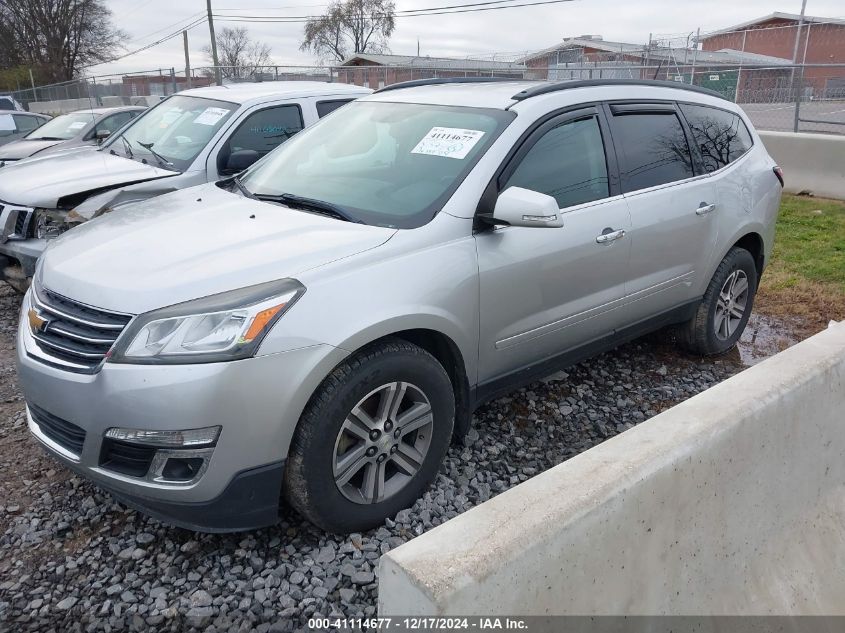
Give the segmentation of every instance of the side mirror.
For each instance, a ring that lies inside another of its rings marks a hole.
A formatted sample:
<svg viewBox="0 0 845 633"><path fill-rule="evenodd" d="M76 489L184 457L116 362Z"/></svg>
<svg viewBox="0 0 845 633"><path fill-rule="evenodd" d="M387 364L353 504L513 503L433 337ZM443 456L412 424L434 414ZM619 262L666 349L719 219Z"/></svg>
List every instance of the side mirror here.
<svg viewBox="0 0 845 633"><path fill-rule="evenodd" d="M563 220L561 216L557 201L551 196L519 187L510 187L499 195L494 209L492 221L496 224L503 224L513 226L541 228L555 228L563 226Z"/></svg>
<svg viewBox="0 0 845 633"><path fill-rule="evenodd" d="M110 137L112 131L105 129L97 129L95 134L95 138L99 144L105 140Z"/></svg>
<svg viewBox="0 0 845 633"><path fill-rule="evenodd" d="M242 172L256 162L259 158L259 153L254 150L243 149L232 152L229 156L224 169L225 173L233 174Z"/></svg>

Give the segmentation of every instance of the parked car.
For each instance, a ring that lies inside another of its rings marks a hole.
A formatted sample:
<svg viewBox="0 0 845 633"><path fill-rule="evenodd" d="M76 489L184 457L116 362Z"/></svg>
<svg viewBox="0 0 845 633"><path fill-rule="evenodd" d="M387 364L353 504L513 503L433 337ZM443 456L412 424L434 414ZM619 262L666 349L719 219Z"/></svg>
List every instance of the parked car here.
<svg viewBox="0 0 845 633"><path fill-rule="evenodd" d="M20 103L15 100L13 96L7 95L0 95L0 110L10 110L23 111L24 109Z"/></svg>
<svg viewBox="0 0 845 633"><path fill-rule="evenodd" d="M0 147L18 140L37 129L45 123L50 120L50 116L34 113L13 111L7 110L0 110ZM3 162L0 158L0 166L3 166Z"/></svg>
<svg viewBox="0 0 845 633"><path fill-rule="evenodd" d="M64 464L145 512L191 529L234 530L274 523L281 497L316 524L332 532L365 531L413 503L435 477L451 438L464 434L474 407L509 390L662 326L676 324L683 345L697 354L719 354L734 346L748 320L760 277L771 254L783 178L742 109L713 92L676 83L602 80L553 83L430 80L381 90L344 108L300 134L241 176L163 196L87 223L56 240L41 259L32 287L24 299L18 335L18 360L30 431Z"/></svg>
<svg viewBox="0 0 845 633"><path fill-rule="evenodd" d="M92 217L136 201L210 181L239 172L302 129L343 104L373 91L353 85L304 81L243 84L187 90L170 97L150 109L94 151L89 148L48 156L38 156L0 169L0 278L21 290L25 289L47 240Z"/></svg>
<svg viewBox="0 0 845 633"><path fill-rule="evenodd" d="M44 155L72 147L93 146L101 143L113 133L138 116L146 108L133 106L121 107L88 109L58 116L39 128L31 131L28 135L14 143L9 143L0 149L0 168L13 162L39 154Z"/></svg>

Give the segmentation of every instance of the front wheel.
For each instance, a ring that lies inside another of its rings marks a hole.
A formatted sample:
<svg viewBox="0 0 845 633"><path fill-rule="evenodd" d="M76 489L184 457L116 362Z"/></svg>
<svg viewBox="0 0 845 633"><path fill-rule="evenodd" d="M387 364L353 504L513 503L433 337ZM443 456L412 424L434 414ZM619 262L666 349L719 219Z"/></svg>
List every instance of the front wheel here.
<svg viewBox="0 0 845 633"><path fill-rule="evenodd" d="M754 258L747 250L736 247L731 249L719 265L695 314L681 329L681 341L689 351L703 355L714 355L726 352L734 346L742 334L750 316L757 287L757 272Z"/></svg>
<svg viewBox="0 0 845 633"><path fill-rule="evenodd" d="M302 416L292 442L286 469L285 494L292 506L318 526L330 532L345 533L369 529L414 503L435 477L449 444L455 415L454 393L448 375L436 359L421 348L401 340L390 340L364 349L339 365L317 390Z"/></svg>

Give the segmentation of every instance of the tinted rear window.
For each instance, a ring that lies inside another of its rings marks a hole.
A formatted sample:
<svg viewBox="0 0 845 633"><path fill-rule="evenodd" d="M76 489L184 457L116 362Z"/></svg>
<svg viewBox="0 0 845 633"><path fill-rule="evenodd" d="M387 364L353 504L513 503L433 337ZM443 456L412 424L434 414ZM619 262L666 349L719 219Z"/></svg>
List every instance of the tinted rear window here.
<svg viewBox="0 0 845 633"><path fill-rule="evenodd" d="M321 118L350 102L353 99L343 99L337 100L321 101L316 104L317 113L319 118Z"/></svg>
<svg viewBox="0 0 845 633"><path fill-rule="evenodd" d="M724 167L741 156L750 149L753 143L749 131L739 116L727 111L702 105L681 104L681 109L690 127L693 137L701 155L705 172L712 172Z"/></svg>
<svg viewBox="0 0 845 633"><path fill-rule="evenodd" d="M612 118L612 130L620 166L623 190L628 192L685 179L693 176L693 171L689 147L681 124L676 114L672 111L655 113L618 114Z"/></svg>

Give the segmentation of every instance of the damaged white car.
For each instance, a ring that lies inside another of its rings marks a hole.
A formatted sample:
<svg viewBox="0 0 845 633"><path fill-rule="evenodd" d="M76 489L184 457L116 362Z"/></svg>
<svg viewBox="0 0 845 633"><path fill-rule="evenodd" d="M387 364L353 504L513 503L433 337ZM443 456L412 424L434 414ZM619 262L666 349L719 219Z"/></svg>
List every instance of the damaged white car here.
<svg viewBox="0 0 845 633"><path fill-rule="evenodd" d="M351 100L370 93L369 89L347 84L295 81L243 84L187 90L160 102L98 148L81 148L47 156L27 159L0 169L0 278L22 292L29 285L37 260L49 241L80 222L138 201L239 173L302 129Z"/></svg>

